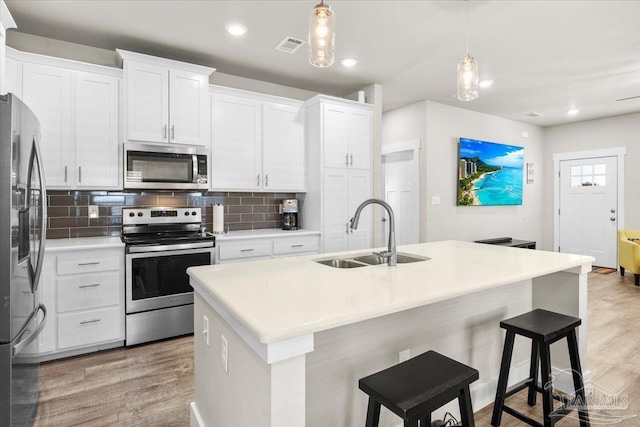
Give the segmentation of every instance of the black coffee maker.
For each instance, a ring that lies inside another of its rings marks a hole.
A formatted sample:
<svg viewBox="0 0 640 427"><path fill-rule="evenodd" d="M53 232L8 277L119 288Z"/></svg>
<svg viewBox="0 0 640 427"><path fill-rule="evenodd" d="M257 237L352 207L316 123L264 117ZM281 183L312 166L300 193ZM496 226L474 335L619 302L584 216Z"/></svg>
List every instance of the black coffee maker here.
<svg viewBox="0 0 640 427"><path fill-rule="evenodd" d="M298 211L298 199L283 199L281 206L281 212L283 216L283 230L299 230Z"/></svg>

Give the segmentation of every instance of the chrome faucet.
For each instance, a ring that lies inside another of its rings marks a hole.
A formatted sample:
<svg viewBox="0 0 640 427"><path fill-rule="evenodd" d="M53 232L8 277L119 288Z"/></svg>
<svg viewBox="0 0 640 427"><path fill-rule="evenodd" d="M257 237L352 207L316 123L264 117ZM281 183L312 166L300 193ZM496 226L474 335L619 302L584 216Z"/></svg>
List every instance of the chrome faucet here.
<svg viewBox="0 0 640 427"><path fill-rule="evenodd" d="M387 260L388 266L396 266L397 260L395 233L395 220L393 211L390 205L381 199L376 199L372 198L366 200L359 205L353 217L350 221L350 229L357 229L360 216L362 209L366 206L373 203L378 204L385 208L388 213L390 222L389 227L388 247L387 251L376 252L375 254Z"/></svg>

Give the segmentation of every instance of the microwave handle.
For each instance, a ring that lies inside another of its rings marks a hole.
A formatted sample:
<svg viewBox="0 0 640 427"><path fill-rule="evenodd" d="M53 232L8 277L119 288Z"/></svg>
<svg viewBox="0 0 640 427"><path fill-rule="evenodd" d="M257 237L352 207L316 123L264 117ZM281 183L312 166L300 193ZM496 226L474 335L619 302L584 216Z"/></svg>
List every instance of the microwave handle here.
<svg viewBox="0 0 640 427"><path fill-rule="evenodd" d="M198 178L198 156L194 154L192 157L192 165L193 169L192 182L197 182Z"/></svg>

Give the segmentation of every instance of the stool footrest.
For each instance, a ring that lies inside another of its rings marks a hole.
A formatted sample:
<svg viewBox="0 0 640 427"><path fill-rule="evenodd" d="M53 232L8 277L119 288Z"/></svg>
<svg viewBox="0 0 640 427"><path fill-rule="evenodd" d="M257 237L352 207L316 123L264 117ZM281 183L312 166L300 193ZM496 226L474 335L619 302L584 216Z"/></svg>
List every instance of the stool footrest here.
<svg viewBox="0 0 640 427"><path fill-rule="evenodd" d="M524 422L534 427L544 427L543 424L542 424L535 420L531 418L526 416L519 412L505 405L502 405L502 410L507 413Z"/></svg>
<svg viewBox="0 0 640 427"><path fill-rule="evenodd" d="M505 398L507 398L513 395L526 388L531 384L533 380L532 378L528 378L508 388L506 392L505 393Z"/></svg>

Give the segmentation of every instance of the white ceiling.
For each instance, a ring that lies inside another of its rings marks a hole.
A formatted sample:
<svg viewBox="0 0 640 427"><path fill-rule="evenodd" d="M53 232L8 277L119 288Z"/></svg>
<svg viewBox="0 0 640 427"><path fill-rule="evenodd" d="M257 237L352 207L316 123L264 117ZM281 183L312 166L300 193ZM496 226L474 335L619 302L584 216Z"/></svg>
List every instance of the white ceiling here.
<svg viewBox="0 0 640 427"><path fill-rule="evenodd" d="M112 50L119 48L215 67L221 72L339 96L344 96L373 83L383 84L383 110L388 111L417 101L426 99L541 126L548 126L640 111L640 1L550 0L469 1L470 54L479 62L480 76L496 81L492 87L480 90L480 97L468 103L454 99L457 63L465 56L466 2L459 0L421 1L325 1L336 11L336 64L320 70L308 64L306 45L293 55L275 51L274 47L287 35L306 40L309 13L318 0L251 1L127 0L4 0L21 32ZM226 34L225 25L233 21L243 23L250 31L240 39ZM359 58L358 65L350 69L342 68L338 60L349 55ZM564 114L570 107L582 110L575 118ZM537 118L524 117L530 111L543 115ZM621 101L616 100L635 96L639 98Z"/></svg>

